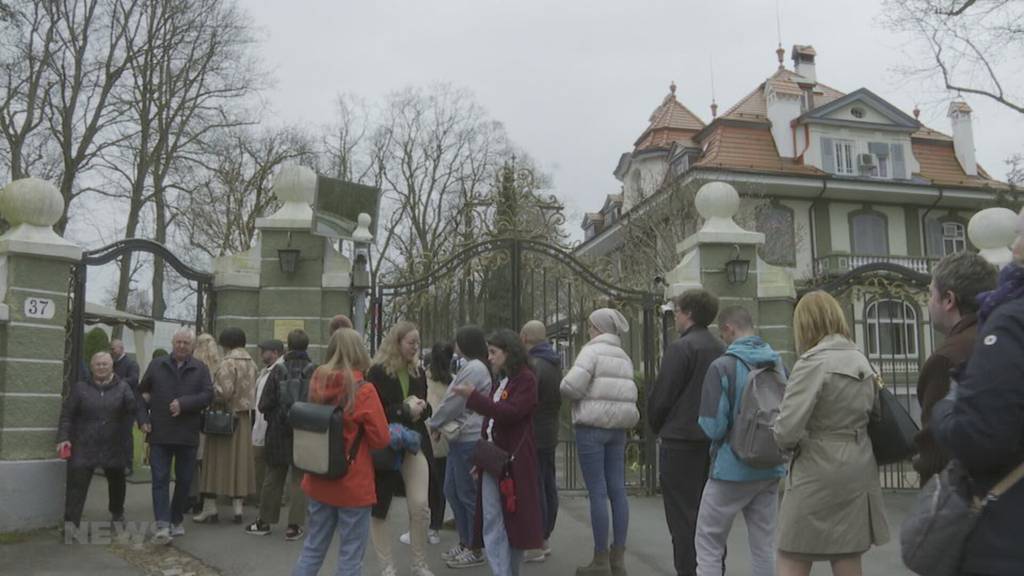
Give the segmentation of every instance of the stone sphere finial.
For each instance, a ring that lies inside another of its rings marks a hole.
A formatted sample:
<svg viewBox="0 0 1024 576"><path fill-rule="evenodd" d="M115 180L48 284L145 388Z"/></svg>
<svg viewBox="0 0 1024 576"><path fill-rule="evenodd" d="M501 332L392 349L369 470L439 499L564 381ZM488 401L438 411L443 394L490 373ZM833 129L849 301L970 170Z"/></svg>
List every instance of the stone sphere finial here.
<svg viewBox="0 0 1024 576"><path fill-rule="evenodd" d="M4 216L13 227L22 224L40 227L50 228L58 222L63 215L64 207L63 197L57 188L49 182L38 178L25 178L11 182L0 191L0 207Z"/></svg>
<svg viewBox="0 0 1024 576"><path fill-rule="evenodd" d="M302 203L310 206L314 200L315 196L317 176L309 167L293 164L288 164L281 167L273 181L273 191L278 200L284 203Z"/></svg>
<svg viewBox="0 0 1024 576"><path fill-rule="evenodd" d="M701 216L707 220L720 219L732 219L739 210L740 198L735 188L726 182L715 181L703 185L697 193L695 201L696 207Z"/></svg>
<svg viewBox="0 0 1024 576"><path fill-rule="evenodd" d="M999 266L1009 263L1011 256L1009 247L1014 241L1017 235L1018 214L1007 208L997 207L981 210L972 217L968 225L968 235L972 243L979 249L979 253L990 262Z"/></svg>
<svg viewBox="0 0 1024 576"><path fill-rule="evenodd" d="M352 239L356 242L372 242L373 237L370 231L370 226L372 222L372 219L370 215L366 213L360 213L357 218L357 228L353 231Z"/></svg>

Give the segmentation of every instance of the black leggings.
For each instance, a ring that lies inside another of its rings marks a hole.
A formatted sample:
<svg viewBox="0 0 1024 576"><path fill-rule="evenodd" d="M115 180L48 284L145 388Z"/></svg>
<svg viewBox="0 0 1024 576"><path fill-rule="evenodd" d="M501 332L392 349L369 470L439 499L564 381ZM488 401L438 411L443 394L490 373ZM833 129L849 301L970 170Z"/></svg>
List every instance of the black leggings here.
<svg viewBox="0 0 1024 576"><path fill-rule="evenodd" d="M79 526L94 471L93 467L73 467L69 465L67 469L65 520ZM115 468L103 468L108 486L108 509L112 517L123 517L126 491L125 468L120 466Z"/></svg>
<svg viewBox="0 0 1024 576"><path fill-rule="evenodd" d="M428 497L430 512L430 524L429 526L431 530L440 530L443 526L446 504L444 493L445 472L446 462L447 458L434 458L431 464L429 480Z"/></svg>

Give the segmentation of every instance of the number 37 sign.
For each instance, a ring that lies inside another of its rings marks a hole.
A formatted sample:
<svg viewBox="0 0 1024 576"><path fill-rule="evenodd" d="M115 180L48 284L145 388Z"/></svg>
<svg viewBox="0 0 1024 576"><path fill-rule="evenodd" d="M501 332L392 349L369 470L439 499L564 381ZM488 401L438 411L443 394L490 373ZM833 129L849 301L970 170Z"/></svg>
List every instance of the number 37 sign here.
<svg viewBox="0 0 1024 576"><path fill-rule="evenodd" d="M55 314L55 306L53 300L38 298L27 298L24 302L24 314L27 318L46 319L52 319Z"/></svg>

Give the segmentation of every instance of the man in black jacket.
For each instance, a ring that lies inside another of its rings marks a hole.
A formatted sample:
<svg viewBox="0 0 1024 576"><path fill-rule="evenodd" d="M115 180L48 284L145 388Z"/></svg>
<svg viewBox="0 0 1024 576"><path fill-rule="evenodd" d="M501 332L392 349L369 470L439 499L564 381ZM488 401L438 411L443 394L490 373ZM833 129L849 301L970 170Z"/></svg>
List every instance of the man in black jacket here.
<svg viewBox="0 0 1024 576"><path fill-rule="evenodd" d="M997 289L979 296L980 303L978 336L965 371L946 398L936 403L931 420L935 441L965 467L970 476L974 495L983 497L1003 478L1024 462L1024 321L1024 212L1017 228L1019 236L1014 246L1014 262L1001 269ZM1020 532L1024 507L1024 481L1020 481L996 500L989 503L966 544L960 572L967 575L1006 576L1024 574L1024 549Z"/></svg>
<svg viewBox="0 0 1024 576"><path fill-rule="evenodd" d="M659 465L661 486L667 522L673 543L675 570L678 576L691 576L696 572L696 557L694 544L697 516L708 471L710 442L698 424L698 417L703 381L709 365L725 352L725 345L707 329L718 314L718 298L704 289L687 290L675 299L675 324L681 336L665 350L657 380L648 396L647 417L652 432L660 437Z"/></svg>
<svg viewBox="0 0 1024 576"><path fill-rule="evenodd" d="M201 424L200 414L212 401L214 393L211 376L207 366L192 356L195 337L191 330L184 328L174 333L172 354L152 360L138 388L142 397L138 418L143 431L149 435L154 513L158 527L153 543L168 544L173 536L185 535L182 520L189 500L188 496L193 474ZM168 505L171 461L174 461L175 487L173 498Z"/></svg>
<svg viewBox="0 0 1024 576"><path fill-rule="evenodd" d="M308 355L309 338L307 332L297 328L287 335L288 352L283 356L283 362L276 365L268 377L263 392L258 400L258 408L267 420L264 453L266 468L263 485L260 490L260 509L258 519L244 530L247 534L261 536L271 533L271 526L279 521L286 480L288 484L289 511L285 539L291 541L298 540L303 536L307 501L301 487L302 473L293 466L293 430L288 420L288 412L293 402L307 400L309 383L316 366ZM296 384L298 389L288 389Z"/></svg>
<svg viewBox="0 0 1024 576"><path fill-rule="evenodd" d="M118 338L110 341L110 354L113 359L113 370L120 380L126 381L136 399L137 405L140 400L138 393L140 370L139 364L126 354L123 341ZM125 471L126 476L130 476L133 472L134 452L134 441L132 431L132 420L126 420L125 449L128 455L128 464Z"/></svg>
<svg viewBox="0 0 1024 576"><path fill-rule="evenodd" d="M559 437L559 416L561 404L560 384L562 379L561 359L547 339L545 324L533 319L522 327L520 337L529 354L529 363L538 380L538 405L534 415L534 433L537 457L544 544L541 549L528 551L525 556L525 562L543 562L550 551L548 542L556 521L558 509L558 497L555 464L555 455Z"/></svg>

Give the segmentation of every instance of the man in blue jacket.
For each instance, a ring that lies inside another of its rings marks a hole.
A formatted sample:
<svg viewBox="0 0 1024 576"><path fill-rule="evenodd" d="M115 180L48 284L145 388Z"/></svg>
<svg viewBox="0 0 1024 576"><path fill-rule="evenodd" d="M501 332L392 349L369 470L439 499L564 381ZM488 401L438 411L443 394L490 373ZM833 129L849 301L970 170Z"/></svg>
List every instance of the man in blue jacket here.
<svg viewBox="0 0 1024 576"><path fill-rule="evenodd" d="M997 289L979 295L979 327L974 349L966 368L946 398L936 403L931 418L934 436L938 444L964 465L971 479L974 494L982 497L1024 460L1024 211L1018 223L1018 237L1014 245L1014 262L1001 269ZM1019 482L998 499L989 503L966 544L961 570L966 575L1006 576L1024 574L1024 537L1021 532L1024 522L1024 482Z"/></svg>
<svg viewBox="0 0 1024 576"><path fill-rule="evenodd" d="M214 396L212 380L207 366L192 356L195 337L191 330L183 327L173 335L173 354L154 359L148 367L139 387L143 400L139 412L140 427L149 435L153 506L158 529L153 541L157 544L168 544L173 536L183 536L185 532L182 523L194 469L200 429L200 414L211 402ZM173 499L168 503L172 460L174 465L175 485Z"/></svg>
<svg viewBox="0 0 1024 576"><path fill-rule="evenodd" d="M704 379L698 423L711 441L711 470L702 495L698 516L695 541L698 576L719 576L723 574L725 550L730 528L736 515L742 511L747 525L751 552L751 565L749 573L753 576L773 576L775 571L774 548L774 534L777 512L779 479L785 475L784 465L767 468L753 468L738 458L730 443L730 434L747 381L750 368L771 364L781 375L786 373L780 357L763 339L755 335L751 314L744 308L737 306L723 309L718 319L721 337L728 346L725 354L711 364Z"/></svg>

